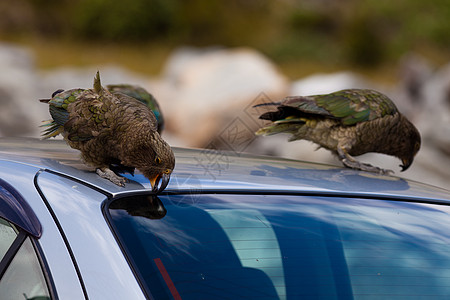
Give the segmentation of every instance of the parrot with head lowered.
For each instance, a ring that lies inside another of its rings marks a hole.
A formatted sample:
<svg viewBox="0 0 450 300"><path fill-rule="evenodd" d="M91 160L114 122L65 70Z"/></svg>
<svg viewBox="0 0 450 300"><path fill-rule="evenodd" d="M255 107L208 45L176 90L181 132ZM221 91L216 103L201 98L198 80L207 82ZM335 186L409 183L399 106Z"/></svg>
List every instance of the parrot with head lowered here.
<svg viewBox="0 0 450 300"><path fill-rule="evenodd" d="M388 174L394 171L382 169L372 165L360 162L353 157L370 152L381 153L398 157L402 162L402 172L409 168L420 148L421 142L420 134L414 125L404 116L398 110L393 102L386 96L376 91L367 89L346 89L329 94L306 96L290 96L277 103L265 103L255 106L275 106L277 110L263 113L259 119L272 121L269 125L258 130L255 134L264 136L280 133L288 133L292 135L288 141L301 140L308 140L336 154L343 164L350 168L382 174Z"/></svg>
<svg viewBox="0 0 450 300"><path fill-rule="evenodd" d="M142 172L150 181L154 192L160 192L166 187L175 164L175 159L172 149L161 137L157 130L157 121L151 110L144 104L137 100L122 93L112 93L101 86L99 71L94 78L93 89L73 89L65 91L59 90L54 93L51 99L44 99L39 101L49 104L49 109L52 119L42 126L47 127L43 134L44 139L62 134L69 146L81 151L81 156L85 163L96 168L96 174L120 186L124 186L127 181L125 177L118 175L110 168L114 166L132 171L136 168Z"/></svg>

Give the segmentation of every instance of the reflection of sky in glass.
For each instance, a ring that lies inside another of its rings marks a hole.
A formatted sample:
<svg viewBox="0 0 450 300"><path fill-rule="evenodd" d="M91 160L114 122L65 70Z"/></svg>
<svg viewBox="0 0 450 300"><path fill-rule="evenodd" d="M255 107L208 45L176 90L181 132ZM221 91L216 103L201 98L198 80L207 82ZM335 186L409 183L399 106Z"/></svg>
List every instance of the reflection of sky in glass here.
<svg viewBox="0 0 450 300"><path fill-rule="evenodd" d="M284 273L281 254L275 233L270 223L258 210L242 209L224 209L220 210L206 210L215 221L222 227L238 256L243 266L251 268L259 269L264 272L271 278L280 299L285 299L286 295L284 277Z"/></svg>
<svg viewBox="0 0 450 300"><path fill-rule="evenodd" d="M13 228L9 223L4 220L0 218L0 262L14 241L17 236L17 234Z"/></svg>
<svg viewBox="0 0 450 300"><path fill-rule="evenodd" d="M50 299L45 280L39 263L30 240L27 238L17 253L0 281L0 299L34 299Z"/></svg>
<svg viewBox="0 0 450 300"><path fill-rule="evenodd" d="M392 297L398 295L419 294L431 296L450 296L450 254L449 250L450 238L448 231L450 226L449 209L445 206L413 204L408 205L395 203L381 207L372 207L356 206L350 211L333 214L334 220L338 225L355 295L363 296L370 292L381 297Z"/></svg>
<svg viewBox="0 0 450 300"><path fill-rule="evenodd" d="M139 243L130 238L130 231L124 231L128 236L124 238L133 245L140 244L150 263L157 258L164 266L183 299L197 299L206 295L225 298L253 298L259 292L268 299L297 299L301 298L346 299L362 299L368 296L378 299L389 299L393 297L430 296L450 296L450 231L450 208L446 206L392 201L280 195L199 195L196 202L183 202L183 195L159 196L165 205L168 214L159 221L135 217L131 224L139 231ZM140 265L152 282L151 289L164 291L165 283L154 284L162 276L155 267ZM116 208L111 214L124 225L130 216ZM142 252L137 252L139 263L146 263ZM257 290L263 285L272 287L263 291Z"/></svg>
<svg viewBox="0 0 450 300"><path fill-rule="evenodd" d="M170 257L175 249L177 251L176 255L180 255L191 256L191 248L202 244L196 237L191 235L184 230L183 226L170 216L165 216L165 222L154 222L150 219L140 218L136 218L136 230L141 231L145 234L150 234L157 232L166 233L156 236L162 242L152 245L158 248L158 250L166 255L166 257ZM170 245L175 246L170 250L163 245ZM154 249L148 249L150 253Z"/></svg>

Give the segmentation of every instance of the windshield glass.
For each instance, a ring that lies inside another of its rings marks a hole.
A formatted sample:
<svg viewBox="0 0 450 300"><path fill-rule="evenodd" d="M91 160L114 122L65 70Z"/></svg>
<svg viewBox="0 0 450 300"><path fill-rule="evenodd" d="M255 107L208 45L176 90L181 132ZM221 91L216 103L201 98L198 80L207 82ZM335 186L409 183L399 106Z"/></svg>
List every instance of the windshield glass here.
<svg viewBox="0 0 450 300"><path fill-rule="evenodd" d="M119 241L149 297L156 299L300 299L304 298L349 299L383 299L425 297L442 297L450 295L450 207L438 205L376 200L278 195L197 195L193 198L182 195L170 195L157 198L138 196L114 200L108 207L108 218Z"/></svg>

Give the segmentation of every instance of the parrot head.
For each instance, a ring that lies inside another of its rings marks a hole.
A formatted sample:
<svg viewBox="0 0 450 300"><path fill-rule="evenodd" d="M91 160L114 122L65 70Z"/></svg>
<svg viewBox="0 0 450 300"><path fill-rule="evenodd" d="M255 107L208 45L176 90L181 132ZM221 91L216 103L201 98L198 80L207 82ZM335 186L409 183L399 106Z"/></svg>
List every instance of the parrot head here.
<svg viewBox="0 0 450 300"><path fill-rule="evenodd" d="M143 171L145 177L149 179L152 186L152 191L156 193L159 193L165 189L169 182L172 171L172 169L168 168L167 169L159 171L152 170L148 171Z"/></svg>
<svg viewBox="0 0 450 300"><path fill-rule="evenodd" d="M157 194L164 190L168 183L175 165L175 157L171 147L167 142L162 139L158 132L150 130L146 126L139 130L133 129L133 134L127 134L130 138L129 142L125 143L126 148L122 150L124 154L121 158L120 164L124 166L132 166L137 169L150 181L153 192Z"/></svg>
<svg viewBox="0 0 450 300"><path fill-rule="evenodd" d="M140 167L137 167L150 182L152 187L152 192L159 193L165 189L168 184L173 170L175 165L175 158L172 149L164 140L160 139L152 143L152 150L148 151L149 156L145 160L146 164Z"/></svg>

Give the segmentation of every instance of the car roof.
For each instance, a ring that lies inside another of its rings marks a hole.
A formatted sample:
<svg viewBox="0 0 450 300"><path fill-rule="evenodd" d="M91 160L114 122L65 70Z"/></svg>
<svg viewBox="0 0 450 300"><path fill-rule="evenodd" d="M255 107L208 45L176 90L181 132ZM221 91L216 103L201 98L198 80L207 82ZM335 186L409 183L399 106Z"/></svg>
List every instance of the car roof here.
<svg viewBox="0 0 450 300"><path fill-rule="evenodd" d="M330 195L353 197L399 199L411 201L439 202L450 203L450 191L397 177L374 174L340 167L278 158L225 151L204 149L190 149L174 147L176 165L169 184L163 193L256 193L266 194L275 193ZM62 140L42 140L30 138L0 138L0 160L12 161L32 166L82 182L113 197L131 193L148 193L151 189L149 181L137 170L134 176L124 175L131 180L122 188L96 175L93 168L86 166L80 159L79 151L72 149Z"/></svg>

